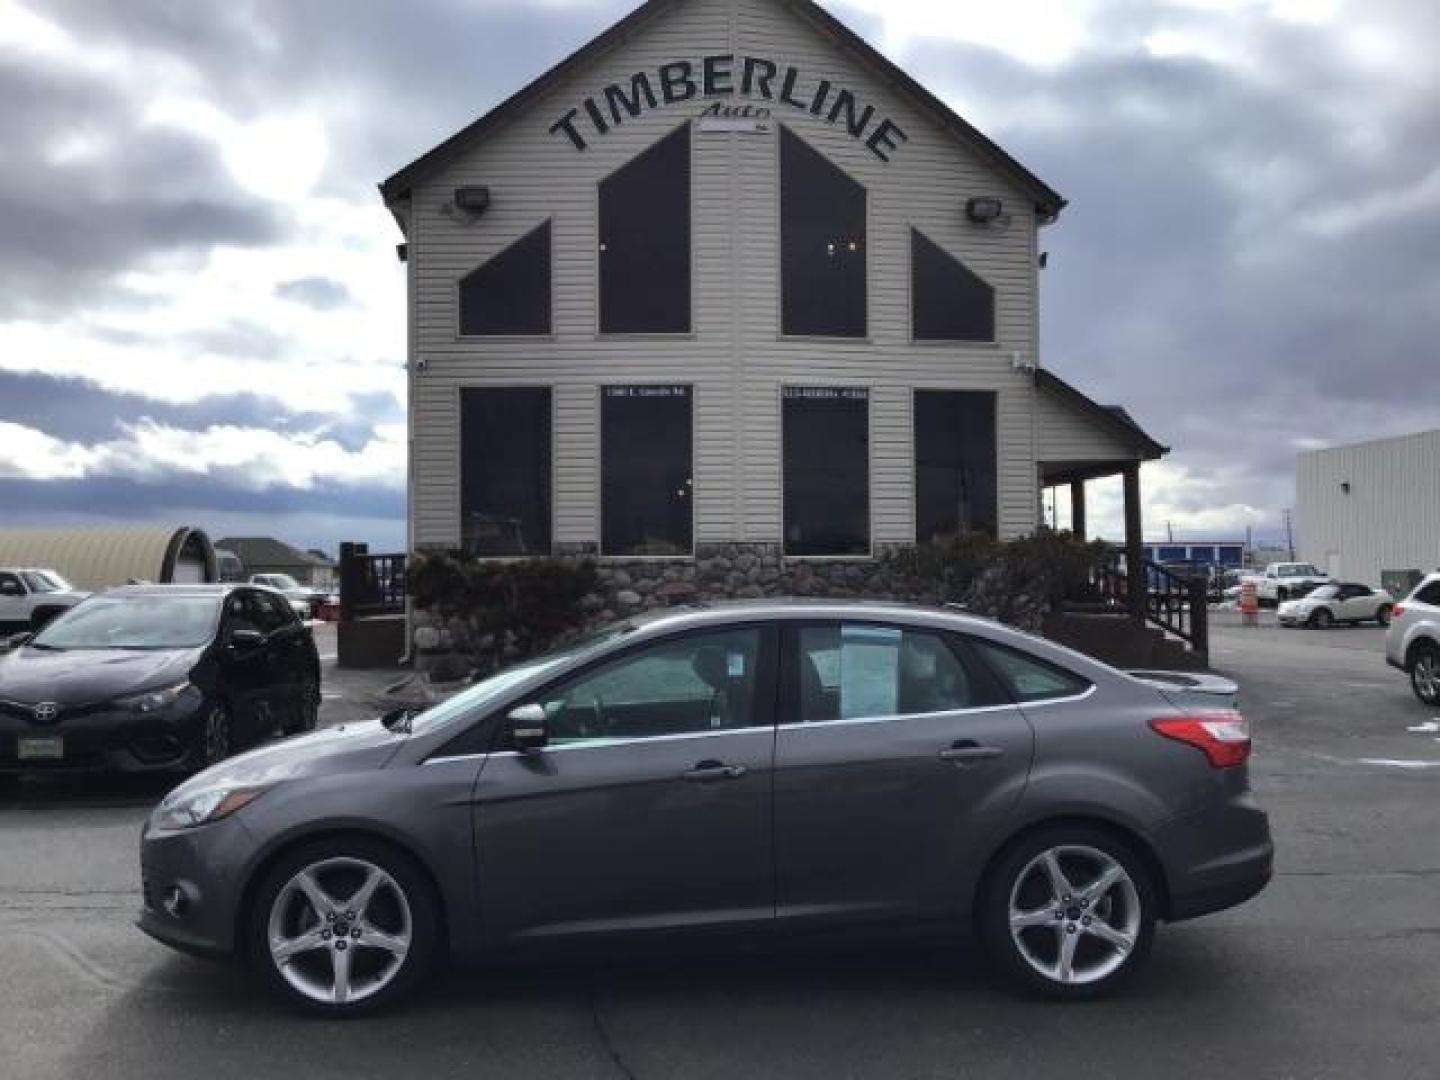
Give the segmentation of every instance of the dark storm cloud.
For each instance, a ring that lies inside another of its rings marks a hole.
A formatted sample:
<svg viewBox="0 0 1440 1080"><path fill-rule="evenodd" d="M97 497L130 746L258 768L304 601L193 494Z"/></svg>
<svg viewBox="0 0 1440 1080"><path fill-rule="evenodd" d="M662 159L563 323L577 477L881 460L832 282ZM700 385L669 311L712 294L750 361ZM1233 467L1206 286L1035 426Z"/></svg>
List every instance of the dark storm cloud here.
<svg viewBox="0 0 1440 1080"><path fill-rule="evenodd" d="M6 516L10 522L87 519L126 521L169 520L207 514L234 514L239 506L253 520L262 520L264 516L305 513L344 518L402 518L405 512L404 491L369 485L321 487L308 491L286 488L269 488L237 495L236 489L208 477L175 476L155 484L115 478L66 479L42 481L0 479L0 505L24 508L20 513Z"/></svg>
<svg viewBox="0 0 1440 1080"><path fill-rule="evenodd" d="M108 285L115 275L161 253L202 253L215 244L260 245L280 239L283 216L276 208L254 201L236 190L211 143L194 136L144 125L120 89L88 73L0 61L0 174L0 248L5 256L5 287L0 290L0 317L31 317L80 308L107 307L114 298Z"/></svg>
<svg viewBox="0 0 1440 1080"><path fill-rule="evenodd" d="M1041 246L1053 254L1043 280L1043 352L1048 365L1106 401L1124 402L1146 427L1176 450L1171 461L1204 476L1230 472L1228 499L1278 511L1291 499L1296 451L1304 440L1350 441L1435 425L1434 408L1414 395L1437 363L1432 342L1440 286L1429 266L1440 247L1440 214L1384 213L1384 202L1417 185L1433 168L1440 105L1434 92L1387 107L1396 96L1382 69L1358 70L1335 30L1284 24L1255 15L1240 35L1251 62L1227 66L1195 58L1155 58L1138 51L1099 51L1041 70L979 48L927 43L903 59L915 74L961 108L1003 102L1004 127L987 132L1073 201L1058 225L1042 233ZM1159 8L1126 3L1111 10L1131 40ZM1357 228L1337 226L1356 206L1379 199L1380 213Z"/></svg>
<svg viewBox="0 0 1440 1080"><path fill-rule="evenodd" d="M329 311L352 305L356 301L344 283L325 277L314 276L281 283L273 290L277 297L304 305L318 311Z"/></svg>
<svg viewBox="0 0 1440 1080"><path fill-rule="evenodd" d="M211 397L191 403L166 403L138 395L111 392L85 380L0 371L0 420L40 430L63 441L92 445L122 436L122 424L147 420L184 430L201 431L218 426L273 430L333 440L348 452L358 452L375 439L375 425L402 421L405 414L392 395L383 393L356 395L352 410L342 413L305 410L303 402L283 402L257 393ZM230 499L249 498L227 489Z"/></svg>

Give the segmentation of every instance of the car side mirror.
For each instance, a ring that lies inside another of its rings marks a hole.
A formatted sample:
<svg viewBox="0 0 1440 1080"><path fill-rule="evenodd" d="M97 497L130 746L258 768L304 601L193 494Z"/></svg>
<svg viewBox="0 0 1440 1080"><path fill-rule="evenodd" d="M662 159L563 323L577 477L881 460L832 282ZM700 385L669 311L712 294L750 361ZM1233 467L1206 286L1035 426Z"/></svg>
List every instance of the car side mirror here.
<svg viewBox="0 0 1440 1080"><path fill-rule="evenodd" d="M536 703L517 707L508 714L509 740L514 749L524 752L536 751L545 747L548 743L548 720L544 707Z"/></svg>
<svg viewBox="0 0 1440 1080"><path fill-rule="evenodd" d="M251 651L264 646L266 640L265 635L258 630L247 628L237 628L230 633L230 646L238 651Z"/></svg>

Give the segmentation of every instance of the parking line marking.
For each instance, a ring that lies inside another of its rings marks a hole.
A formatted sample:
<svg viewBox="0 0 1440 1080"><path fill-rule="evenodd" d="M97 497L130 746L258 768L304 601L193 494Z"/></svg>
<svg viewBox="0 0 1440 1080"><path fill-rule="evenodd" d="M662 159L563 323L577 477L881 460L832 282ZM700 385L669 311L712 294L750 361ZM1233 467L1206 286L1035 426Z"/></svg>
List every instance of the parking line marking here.
<svg viewBox="0 0 1440 1080"><path fill-rule="evenodd" d="M1414 733L1433 733L1440 732L1440 720L1433 720L1414 726L1408 727L1406 731Z"/></svg>
<svg viewBox="0 0 1440 1080"><path fill-rule="evenodd" d="M323 654L319 656L319 660L323 663L330 662L334 662L338 660L338 654Z"/></svg>
<svg viewBox="0 0 1440 1080"><path fill-rule="evenodd" d="M1428 761L1385 759L1368 759L1358 759L1360 763L1364 764L1398 768L1408 770L1423 770L1435 768L1440 768L1440 761Z"/></svg>

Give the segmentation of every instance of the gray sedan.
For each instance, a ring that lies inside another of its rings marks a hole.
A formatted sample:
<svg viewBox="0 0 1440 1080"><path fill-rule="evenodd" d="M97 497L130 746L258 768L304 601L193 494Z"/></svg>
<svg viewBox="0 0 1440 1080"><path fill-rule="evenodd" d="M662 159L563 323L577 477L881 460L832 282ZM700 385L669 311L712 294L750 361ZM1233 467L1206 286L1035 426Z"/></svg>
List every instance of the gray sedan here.
<svg viewBox="0 0 1440 1080"><path fill-rule="evenodd" d="M1267 819L1250 794L1248 730L1223 680L1133 676L996 624L946 611L877 604L768 603L678 611L623 624L503 673L422 714L327 730L250 753L197 776L166 797L143 833L144 931L184 951L244 957L277 993L308 1010L335 1016L373 1010L404 996L442 954L466 963L604 938L638 945L715 931L781 940L815 928L908 925L975 934L998 970L1030 990L1073 1000L1109 991L1142 962L1157 922L1186 919L1244 902L1269 881L1273 853Z"/></svg>

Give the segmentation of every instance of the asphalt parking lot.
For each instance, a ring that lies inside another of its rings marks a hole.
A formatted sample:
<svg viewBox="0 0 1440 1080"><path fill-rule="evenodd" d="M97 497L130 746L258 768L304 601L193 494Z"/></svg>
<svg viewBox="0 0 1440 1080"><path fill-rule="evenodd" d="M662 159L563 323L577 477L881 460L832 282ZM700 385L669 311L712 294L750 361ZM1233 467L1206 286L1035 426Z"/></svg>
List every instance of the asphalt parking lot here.
<svg viewBox="0 0 1440 1080"><path fill-rule="evenodd" d="M297 1019L279 1009L237 972L173 954L132 929L139 888L134 850L141 823L161 788L116 782L26 784L0 802L0 1076L10 1078L379 1077L1144 1077L1432 1077L1440 1067L1440 721L1383 662L1382 632L1372 627L1321 631L1240 628L1237 617L1220 615L1214 631L1215 665L1239 681L1256 733L1255 785L1273 817L1279 850L1277 881L1243 909L1161 931L1149 965L1120 998L1069 1008L1020 1000L995 985L965 951L865 948L449 974L403 1012L359 1023L329 1024ZM322 717L328 724L362 714L383 679L331 679Z"/></svg>

